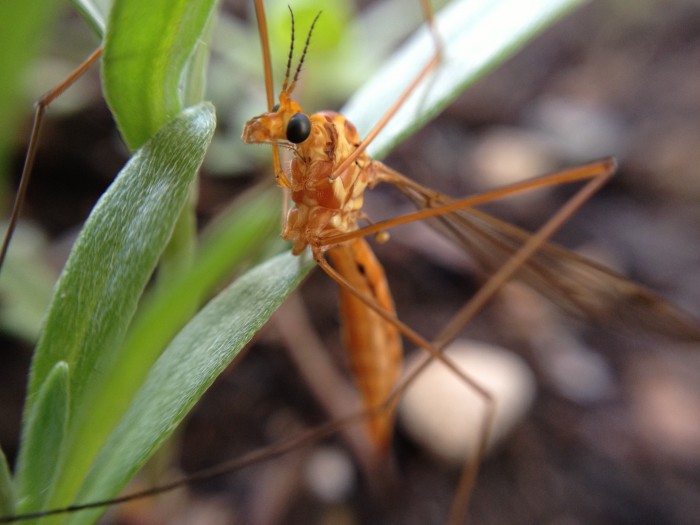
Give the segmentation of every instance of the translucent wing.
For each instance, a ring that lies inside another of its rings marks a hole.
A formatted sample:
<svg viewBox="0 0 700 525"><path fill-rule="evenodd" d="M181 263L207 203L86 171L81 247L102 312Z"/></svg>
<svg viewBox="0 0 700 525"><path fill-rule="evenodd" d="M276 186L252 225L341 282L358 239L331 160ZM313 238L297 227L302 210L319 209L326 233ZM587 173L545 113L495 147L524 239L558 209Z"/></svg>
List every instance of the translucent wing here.
<svg viewBox="0 0 700 525"><path fill-rule="evenodd" d="M569 313L589 319L601 325L637 331L641 329L681 340L700 341L700 324L686 313L652 291L637 284L597 263L552 243L546 243L539 250L517 274L518 278L532 287ZM526 231L474 208L464 208L427 220L430 226L444 236L462 247L488 272L496 271L530 236ZM450 197L417 184L378 162L380 180L391 183L406 195L419 209L440 207L455 201Z"/></svg>

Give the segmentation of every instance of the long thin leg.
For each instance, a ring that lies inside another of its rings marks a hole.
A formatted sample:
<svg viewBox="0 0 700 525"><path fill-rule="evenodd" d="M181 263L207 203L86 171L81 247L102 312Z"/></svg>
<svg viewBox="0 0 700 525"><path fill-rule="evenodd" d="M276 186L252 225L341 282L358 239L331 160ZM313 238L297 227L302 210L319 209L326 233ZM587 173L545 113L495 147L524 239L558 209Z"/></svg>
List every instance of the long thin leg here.
<svg viewBox="0 0 700 525"><path fill-rule="evenodd" d="M380 233L388 229L404 224L441 216L448 213L490 202L530 190L591 179L612 174L617 166L612 158L599 161L565 170L549 175L516 183L456 200L450 199L447 204L430 205L421 210L397 217L377 222L363 228L347 233L324 237L322 241L324 245L338 244L357 237ZM411 184L423 191L430 191L437 198L447 198L443 195L425 188L395 172L390 170L395 178L384 180L391 183Z"/></svg>
<svg viewBox="0 0 700 525"><path fill-rule="evenodd" d="M34 117L28 148L19 184L12 211L8 220L8 224L0 251L0 268L2 268L21 210L26 194L37 149L44 114L48 106L77 80L98 60L102 53L102 47L99 47L60 84L47 93L37 102Z"/></svg>

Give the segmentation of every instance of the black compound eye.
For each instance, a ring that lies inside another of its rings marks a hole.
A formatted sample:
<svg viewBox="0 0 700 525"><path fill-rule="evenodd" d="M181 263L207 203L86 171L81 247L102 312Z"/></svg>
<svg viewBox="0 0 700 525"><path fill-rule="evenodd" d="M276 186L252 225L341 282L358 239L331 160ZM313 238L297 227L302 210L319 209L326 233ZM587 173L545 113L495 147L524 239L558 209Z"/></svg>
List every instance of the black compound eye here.
<svg viewBox="0 0 700 525"><path fill-rule="evenodd" d="M271 112L277 112L279 110L280 106L279 104L275 104L272 109Z"/></svg>
<svg viewBox="0 0 700 525"><path fill-rule="evenodd" d="M304 113L297 113L292 116L288 122L286 133L287 140L295 144L298 144L306 140L310 134L311 130L311 126L309 118Z"/></svg>

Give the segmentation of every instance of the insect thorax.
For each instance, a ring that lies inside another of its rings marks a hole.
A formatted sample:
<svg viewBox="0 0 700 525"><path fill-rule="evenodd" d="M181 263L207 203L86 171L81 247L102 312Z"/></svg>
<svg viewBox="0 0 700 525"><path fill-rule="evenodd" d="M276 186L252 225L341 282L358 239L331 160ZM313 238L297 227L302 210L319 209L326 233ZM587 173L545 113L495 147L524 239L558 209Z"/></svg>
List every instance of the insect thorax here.
<svg viewBox="0 0 700 525"><path fill-rule="evenodd" d="M364 191L373 180L372 160L366 153L361 154L352 165L341 173L333 172L361 143L356 128L341 115L333 112L321 112L311 116L312 131L307 140L296 146L290 174L293 206L288 215L283 237L294 242L294 253L302 251L308 243L317 248L323 246L323 239L336 234L356 230L363 203Z"/></svg>

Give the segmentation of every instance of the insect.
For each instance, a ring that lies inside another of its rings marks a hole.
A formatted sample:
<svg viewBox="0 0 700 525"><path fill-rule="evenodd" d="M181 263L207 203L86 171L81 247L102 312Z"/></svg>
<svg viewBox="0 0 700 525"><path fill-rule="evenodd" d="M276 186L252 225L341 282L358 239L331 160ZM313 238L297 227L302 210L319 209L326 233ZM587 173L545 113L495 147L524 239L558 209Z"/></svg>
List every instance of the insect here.
<svg viewBox="0 0 700 525"><path fill-rule="evenodd" d="M356 215L348 222L342 206L357 214L360 207L354 200L367 186L372 187L381 182L389 182L397 186L421 206L448 205L450 199L407 180L392 170L360 153L353 157L351 152L362 149L359 137L351 124L336 113L322 113L307 117L291 97L306 48L294 77L290 79L289 65L278 103L269 112L254 118L246 124L243 135L245 142L282 144L294 151L290 179L280 174L278 180L282 186L290 189L296 206L289 214L283 236L293 241L295 252L301 252L310 242L317 262L332 276L334 271L323 261L324 246L334 247L337 242L353 239ZM563 269L557 276L564 305L570 308L587 310L595 315L604 315L587 299L574 274L580 269L597 295L605 288L636 312L640 319L648 316L649 326L662 318L661 324L680 334L682 327L661 313L666 307L645 292L592 264L559 252L566 264L578 269L571 273L573 289L566 284L568 271ZM474 243L487 242L488 235L474 242L470 233L477 228L473 221L482 218L503 236L504 244L513 241L502 224L488 218L466 214L443 215L446 210L441 210L442 226L448 229L448 234L475 251L479 249ZM358 256L352 250L365 250L352 247L339 254L332 248L327 252L342 277L344 272L364 274L364 251ZM373 290L379 289L377 303L393 317L393 309L381 282L381 286L359 284L355 289L364 289L355 295L371 295ZM375 347L363 340L357 345L369 354L375 354L383 347L394 348L384 340ZM380 394L365 394L370 406L391 390L391 384ZM383 420L371 428L380 444L385 442L383 431L375 427L388 424ZM534 263L533 279L546 278L548 271ZM580 170L584 174L607 169L605 162ZM697 327L690 323L688 327L690 337L695 339ZM448 328L443 340L449 340L455 334ZM344 283L335 275L334 279L349 288L353 280ZM495 252L500 248L495 240L489 247ZM372 259L368 274L377 273ZM366 231L374 231L387 226L383 224ZM643 313L652 303L656 304L647 314ZM347 166L353 166L353 170L342 171ZM546 247L540 253L546 253L552 248ZM599 286L593 283L600 278ZM340 217L333 215L337 209ZM515 234L522 241L525 237ZM356 185L362 188L356 192Z"/></svg>
<svg viewBox="0 0 700 525"><path fill-rule="evenodd" d="M414 194L414 198L419 199L427 199L428 197L428 195L427 195L419 192Z"/></svg>

